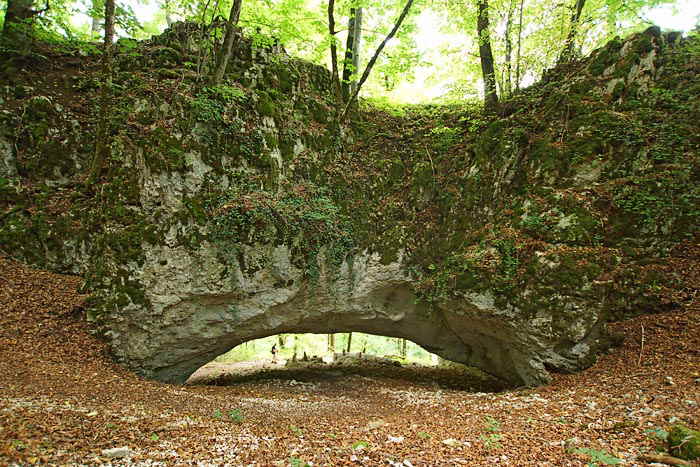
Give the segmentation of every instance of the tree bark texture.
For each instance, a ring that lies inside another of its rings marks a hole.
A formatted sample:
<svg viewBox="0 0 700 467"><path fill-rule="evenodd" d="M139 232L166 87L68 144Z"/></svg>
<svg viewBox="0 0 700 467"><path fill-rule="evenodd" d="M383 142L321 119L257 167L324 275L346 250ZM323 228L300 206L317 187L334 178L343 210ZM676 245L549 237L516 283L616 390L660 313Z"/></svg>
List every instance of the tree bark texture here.
<svg viewBox="0 0 700 467"><path fill-rule="evenodd" d="M104 27L105 31L104 38L105 53L109 53L109 52L114 41L115 29L115 0L105 0L105 22Z"/></svg>
<svg viewBox="0 0 700 467"><path fill-rule="evenodd" d="M111 140L110 135L110 118L112 107L112 52L115 30L115 0L105 0L104 9L103 72L102 83L100 89L99 111L100 115L96 131L95 144L95 152L87 181L87 185L92 185L100 179L105 163L109 159L111 149L110 144Z"/></svg>
<svg viewBox="0 0 700 467"><path fill-rule="evenodd" d="M515 0L511 0L511 1L507 15L505 35L505 44L506 48L505 53L505 63L506 63L504 92L508 95L512 94L513 88L512 81L512 34L513 18L515 7Z"/></svg>
<svg viewBox="0 0 700 467"><path fill-rule="evenodd" d="M559 63L565 63L571 61L574 57L574 46L579 24L581 16L586 0L576 0L576 2L571 18L570 26L566 41L558 62Z"/></svg>
<svg viewBox="0 0 700 467"><path fill-rule="evenodd" d="M489 25L489 9L488 0L477 0L478 13L477 22L477 30L479 41L479 49L482 72L484 84L485 104L486 111L495 111L498 106L498 98L496 86L495 71L494 62L490 38Z"/></svg>
<svg viewBox="0 0 700 467"><path fill-rule="evenodd" d="M344 120L353 102L356 100L361 88L366 81L379 56L388 42L394 37L409 12L414 0L408 0L405 5L400 15L391 31L379 45L367 65L355 89L348 100L342 113L340 116L339 121Z"/></svg>
<svg viewBox="0 0 700 467"><path fill-rule="evenodd" d="M337 47L335 35L336 36L334 12L335 0L329 0L327 9L328 19L328 27L330 42L331 61L333 88L339 106L342 95L339 74Z"/></svg>
<svg viewBox="0 0 700 467"><path fill-rule="evenodd" d="M358 71L359 65L359 56L361 35L362 13L362 7L358 8L351 8L348 23L348 31L345 54L344 66L342 80L342 92L344 100L347 101L353 91L356 84L356 79L354 79Z"/></svg>
<svg viewBox="0 0 700 467"><path fill-rule="evenodd" d="M242 6L242 0L234 0L230 12L226 27L225 35L223 43L217 55L215 70L212 79L212 84L217 85L221 83L225 74L228 63L231 57L236 36L236 30L239 19Z"/></svg>
<svg viewBox="0 0 700 467"><path fill-rule="evenodd" d="M517 46L516 61L516 73L515 84L516 90L520 90L521 72L521 53L522 31L523 10L524 4L524 0L520 0L519 11L518 34Z"/></svg>
<svg viewBox="0 0 700 467"><path fill-rule="evenodd" d="M28 50L31 42L31 27L30 20L38 13L32 9L34 0L8 0L6 10L2 35L2 40L10 47L22 51Z"/></svg>

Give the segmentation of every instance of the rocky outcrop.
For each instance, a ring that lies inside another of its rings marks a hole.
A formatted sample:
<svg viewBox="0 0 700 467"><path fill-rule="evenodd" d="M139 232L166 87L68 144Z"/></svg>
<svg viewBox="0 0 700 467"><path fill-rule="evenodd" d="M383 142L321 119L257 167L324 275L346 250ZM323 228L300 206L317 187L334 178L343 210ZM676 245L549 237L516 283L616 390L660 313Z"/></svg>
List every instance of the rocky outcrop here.
<svg viewBox="0 0 700 467"><path fill-rule="evenodd" d="M412 288L412 281L401 261L383 265L378 255L361 254L343 263L335 273L323 273L313 284L304 278L303 271L293 265L288 248L281 246L269 250L270 260L265 268L249 276L236 267L231 275L226 273L212 246L205 244L195 251L164 247L147 249L145 266L134 273L137 281L143 285L150 308L128 305L108 318L108 333L116 351L128 365L151 377L167 381L183 382L195 370L217 356L246 341L280 333L322 333L356 331L410 339L430 351L450 360L481 368L512 384L541 384L549 379L544 366L575 370L607 341L600 339L602 322L588 310L565 323L544 311L532 319L523 319L521 310L498 308L490 296L482 295L442 304L437 310L419 302ZM249 261L261 253L258 248L252 248L242 256ZM570 348L554 350L563 341L574 343ZM554 331L552 324L557 321L563 329Z"/></svg>
<svg viewBox="0 0 700 467"><path fill-rule="evenodd" d="M523 114L471 124L474 129L450 126L415 128L411 119L393 121L402 129L387 136L379 124L339 130L329 123L332 107L328 71L291 58L278 50L259 50L242 40L228 71L229 85L200 87L190 67L196 53L178 29L119 56L115 84L132 92L114 99L109 161L99 185L81 185L92 156L91 108L72 108L68 92L49 96L26 95L27 88L8 89L4 105L22 106L28 111L0 113L4 123L18 131L0 134L1 243L3 252L54 269L82 274L93 299L87 313L109 340L116 358L138 373L165 381L182 382L198 367L244 341L280 333L357 331L406 338L449 360L475 366L516 386L547 383L549 370L574 371L588 366L609 343L604 326L612 311L658 306L659 277L639 275L633 258L653 256L654 248L665 251L692 232L698 214L669 191L674 214L661 226L624 176L643 184L645 168L668 164L689 184L698 177L683 148L678 159L660 161L644 140L621 139L608 130L630 124L636 113L599 107L603 100L625 105L658 87L676 41L653 30L599 50L562 86L542 84L516 101ZM70 91L97 97L91 76L69 82ZM535 114L544 122L532 129ZM578 100L561 104L576 92ZM170 98L172 86L183 91ZM41 92L41 81L29 93ZM684 99L666 87L676 101Z"/></svg>

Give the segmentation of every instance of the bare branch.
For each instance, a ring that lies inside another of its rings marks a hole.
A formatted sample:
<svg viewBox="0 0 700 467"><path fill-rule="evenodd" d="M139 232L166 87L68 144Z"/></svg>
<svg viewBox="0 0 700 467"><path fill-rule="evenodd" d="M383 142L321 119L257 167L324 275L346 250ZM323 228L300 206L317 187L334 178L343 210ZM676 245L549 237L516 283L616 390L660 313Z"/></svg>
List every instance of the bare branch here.
<svg viewBox="0 0 700 467"><path fill-rule="evenodd" d="M361 88L366 81L379 56L386 45L395 35L408 13L412 5L414 0L408 0L403 9L393 28L390 32L377 48L374 54L367 65L352 95L348 100L338 122L342 122L345 118L353 102L356 100Z"/></svg>

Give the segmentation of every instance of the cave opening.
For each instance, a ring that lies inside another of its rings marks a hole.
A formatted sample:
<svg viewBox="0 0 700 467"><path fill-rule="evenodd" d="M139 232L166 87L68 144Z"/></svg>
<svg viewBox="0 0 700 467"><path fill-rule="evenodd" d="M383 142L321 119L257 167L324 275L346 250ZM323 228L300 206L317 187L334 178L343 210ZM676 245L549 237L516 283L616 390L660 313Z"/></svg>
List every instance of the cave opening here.
<svg viewBox="0 0 700 467"><path fill-rule="evenodd" d="M223 386L270 381L291 385L342 385L344 379L361 378L373 380L392 380L397 384L405 383L479 392L491 392L503 390L508 386L502 381L476 368L450 361L430 352L409 339L357 332L324 334L302 333L283 333L250 340L236 346L202 366L190 376L186 384Z"/></svg>

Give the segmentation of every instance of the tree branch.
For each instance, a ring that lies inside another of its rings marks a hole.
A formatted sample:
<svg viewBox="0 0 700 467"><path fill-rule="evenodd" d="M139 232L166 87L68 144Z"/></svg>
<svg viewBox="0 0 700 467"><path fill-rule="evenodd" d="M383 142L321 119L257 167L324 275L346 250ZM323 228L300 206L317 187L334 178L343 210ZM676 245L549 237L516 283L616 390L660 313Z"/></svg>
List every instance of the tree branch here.
<svg viewBox="0 0 700 467"><path fill-rule="evenodd" d="M361 88L367 79L380 54L386 45L395 35L408 13L412 5L414 0L408 0L403 9L393 28L390 32L377 48L374 54L367 65L352 95L349 99L339 119L339 123L344 120L353 102L356 100Z"/></svg>

